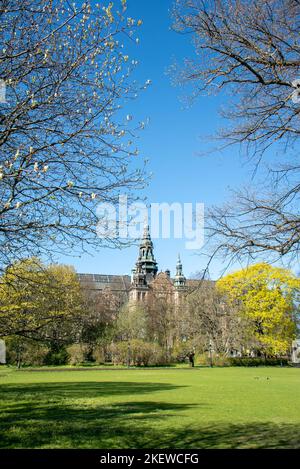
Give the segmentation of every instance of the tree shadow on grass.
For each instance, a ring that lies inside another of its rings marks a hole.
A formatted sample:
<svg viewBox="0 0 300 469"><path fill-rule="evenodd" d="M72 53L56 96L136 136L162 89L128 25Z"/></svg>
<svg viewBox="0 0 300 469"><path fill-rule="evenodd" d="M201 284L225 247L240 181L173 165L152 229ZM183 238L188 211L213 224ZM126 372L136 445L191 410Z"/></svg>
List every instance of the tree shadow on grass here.
<svg viewBox="0 0 300 469"><path fill-rule="evenodd" d="M172 434L165 434L159 441L162 448L186 448L213 449L275 449L300 448L300 425L294 424L276 424L272 422L253 422L244 424L229 424L201 425L197 428L187 428L182 430L176 431Z"/></svg>
<svg viewBox="0 0 300 469"><path fill-rule="evenodd" d="M132 397L163 391L170 391L184 386L163 383L119 382L69 382L51 383L9 384L0 386L0 447L4 448L23 447L21 448L50 446L69 447L78 447L86 445L90 447L103 447L104 441L111 441L118 437L122 438L135 432L135 422L131 419L132 429L127 426L126 418L133 418L136 422L146 420L150 421L159 413L168 416L171 412L177 412L189 406L179 404L157 403L149 401L137 402L114 402L119 396L121 400L126 396Z"/></svg>
<svg viewBox="0 0 300 469"><path fill-rule="evenodd" d="M134 396L162 391L168 391L181 387L169 384L126 382L107 382L73 383L47 383L23 385L4 385L0 387L1 398L0 447L5 448L138 448L195 448L204 449L213 448L300 448L300 425L284 424L277 425L270 422L239 424L204 424L207 406L200 404L179 404L162 401L136 400L125 402L109 402L109 396ZM184 411L195 407L195 420L192 426L188 425ZM197 414L202 420L197 424Z"/></svg>
<svg viewBox="0 0 300 469"><path fill-rule="evenodd" d="M186 387L166 383L138 382L109 381L105 382L90 381L92 382L66 382L44 383L34 383L17 385L13 384L0 385L1 399L7 401L12 400L14 401L22 395L23 399L30 398L30 395L34 395L35 399L45 399L45 395L49 398L69 398L73 399L80 398L95 398L109 396L114 396L144 394L160 391L169 391L178 388Z"/></svg>

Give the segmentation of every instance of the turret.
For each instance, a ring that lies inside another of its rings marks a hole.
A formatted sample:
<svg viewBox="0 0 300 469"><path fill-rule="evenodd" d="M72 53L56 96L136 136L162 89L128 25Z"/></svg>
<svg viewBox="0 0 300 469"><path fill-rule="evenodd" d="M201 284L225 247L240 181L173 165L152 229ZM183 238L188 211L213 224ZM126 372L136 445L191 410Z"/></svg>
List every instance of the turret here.
<svg viewBox="0 0 300 469"><path fill-rule="evenodd" d="M185 286L186 282L186 279L183 273L181 259L180 260L180 256L178 253L178 258L176 266L176 274L174 278L174 286L178 287Z"/></svg>

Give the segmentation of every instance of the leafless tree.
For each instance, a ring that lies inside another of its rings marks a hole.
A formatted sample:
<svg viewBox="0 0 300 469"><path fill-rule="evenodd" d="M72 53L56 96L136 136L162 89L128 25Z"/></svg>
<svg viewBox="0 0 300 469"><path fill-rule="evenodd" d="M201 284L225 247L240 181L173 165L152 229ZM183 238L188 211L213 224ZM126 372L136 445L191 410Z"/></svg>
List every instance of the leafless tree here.
<svg viewBox="0 0 300 469"><path fill-rule="evenodd" d="M216 353L227 353L233 350L240 350L245 342L246 327L239 314L239 308L228 303L224 297L216 288L214 282L208 281L202 281L194 290L187 294L182 319L182 331L186 337L205 349L207 349L210 343Z"/></svg>
<svg viewBox="0 0 300 469"><path fill-rule="evenodd" d="M63 0L1 0L0 5L0 74L2 89L0 108L0 222L1 264L9 264L12 258L73 250L82 251L89 243L95 246L112 245L118 242L110 236L101 240L96 235L96 203L108 202L116 206L120 192L134 198L135 189L143 187L144 165L133 161L138 152L134 145L135 130L142 126L133 124L132 117L125 114L124 106L127 100L135 99L137 91L148 84L138 87L129 76L137 61L127 55L127 47L136 41L136 28L142 23L126 16L126 1L119 2L120 9L107 2L71 2ZM4 100L3 86L7 87Z"/></svg>
<svg viewBox="0 0 300 469"><path fill-rule="evenodd" d="M178 319L177 314L179 309L175 302L174 294L171 283L165 274L159 274L153 282L152 281L151 289L145 301L145 310L147 315L148 333L149 340L153 342L158 342L164 349L167 355L177 339L178 323Z"/></svg>
<svg viewBox="0 0 300 469"><path fill-rule="evenodd" d="M207 225L207 230L210 241L209 245L214 247L214 253L220 253L233 261L241 260L246 255L250 260L258 256L267 258L269 260L277 260L286 254L290 260L295 260L295 256L299 256L300 244L300 234L299 191L287 189L287 193L260 193L256 190L246 189L235 191L231 200L220 207L214 207L208 210Z"/></svg>
<svg viewBox="0 0 300 469"><path fill-rule="evenodd" d="M246 151L257 169L268 151L274 151L262 189L242 189L234 193L232 201L223 207L211 209L208 226L208 238L216 240L216 251L231 256L266 254L270 257L299 253L300 244L299 183L299 166L298 151L300 128L300 35L300 2L296 0L215 0L177 0L174 9L175 27L179 32L192 34L196 52L195 59L186 59L184 68L177 74L179 80L193 84L194 96L210 93L227 92L225 108L221 113L230 123L226 129L220 131L219 136L224 145L238 144ZM274 156L280 153L280 158Z"/></svg>
<svg viewBox="0 0 300 469"><path fill-rule="evenodd" d="M100 291L95 291L92 284L90 285L86 284L81 290L83 301L83 307L81 312L77 316L74 322L77 330L77 341L85 344L87 351L87 355L91 357L94 351L96 346L101 346L104 353L107 353L107 349L112 339L116 325L117 316L121 307L120 298L109 289L105 289Z"/></svg>

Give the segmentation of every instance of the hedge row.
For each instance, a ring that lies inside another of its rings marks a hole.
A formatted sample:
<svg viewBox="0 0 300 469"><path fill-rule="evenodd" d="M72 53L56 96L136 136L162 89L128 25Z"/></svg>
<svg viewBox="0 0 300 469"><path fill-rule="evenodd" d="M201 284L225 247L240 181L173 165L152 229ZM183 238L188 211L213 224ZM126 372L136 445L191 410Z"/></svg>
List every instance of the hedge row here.
<svg viewBox="0 0 300 469"><path fill-rule="evenodd" d="M268 366L288 366L289 363L287 358L267 358L235 357L230 357L229 360L229 365L232 366L243 366L247 367Z"/></svg>

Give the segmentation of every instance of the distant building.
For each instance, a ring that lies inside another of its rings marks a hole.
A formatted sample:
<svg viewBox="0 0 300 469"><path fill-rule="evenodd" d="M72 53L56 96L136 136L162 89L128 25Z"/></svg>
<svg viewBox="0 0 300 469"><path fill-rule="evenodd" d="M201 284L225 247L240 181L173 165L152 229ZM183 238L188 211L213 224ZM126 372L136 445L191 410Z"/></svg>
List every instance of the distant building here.
<svg viewBox="0 0 300 469"><path fill-rule="evenodd" d="M179 254L176 265L176 275L171 279L170 269L163 272L158 272L158 264L155 258L153 246L149 230L149 226L146 226L139 247L139 254L134 268L132 269L131 276L127 275L82 274L78 274L79 280L83 288L100 293L109 292L119 299L119 304L143 302L151 297L154 293L157 295L166 295L175 305L178 304L186 291L197 286L200 280L187 280L183 273L183 267Z"/></svg>
<svg viewBox="0 0 300 469"><path fill-rule="evenodd" d="M150 236L149 227L146 225L144 232L139 248L139 254L134 269L132 269L131 282L129 293L129 301L134 302L146 300L153 293L159 294L160 292L165 294L176 303L178 303L182 294L187 290L187 281L183 273L182 263L179 255L177 260L175 277L172 279L170 275L170 270L158 273L158 269L156 260L154 256L153 248L153 244Z"/></svg>

